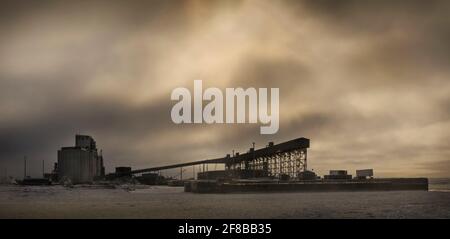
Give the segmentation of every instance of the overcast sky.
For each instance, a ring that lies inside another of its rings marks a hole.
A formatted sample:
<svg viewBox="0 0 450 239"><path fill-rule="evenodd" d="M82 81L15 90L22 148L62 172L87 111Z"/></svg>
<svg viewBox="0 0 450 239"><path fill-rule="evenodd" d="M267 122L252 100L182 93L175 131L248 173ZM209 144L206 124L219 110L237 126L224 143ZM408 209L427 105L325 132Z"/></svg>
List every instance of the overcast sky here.
<svg viewBox="0 0 450 239"><path fill-rule="evenodd" d="M2 1L0 9L0 167L11 175L21 177L24 154L28 157L32 177L40 174L41 160L46 160L46 168L49 172L61 146L73 146L75 133L93 135L104 154L107 173L117 166L148 167L224 156L233 149L244 153L255 141L257 147L264 147L268 141L280 142L304 136L311 139L308 166L323 175L330 169L374 168L376 176L415 176L450 177L450 30L450 1L293 1L10 1ZM171 107L170 92L177 87L192 88L194 79L202 79L205 87L280 87L280 131L274 135L259 135L259 125L175 125L170 118Z"/></svg>

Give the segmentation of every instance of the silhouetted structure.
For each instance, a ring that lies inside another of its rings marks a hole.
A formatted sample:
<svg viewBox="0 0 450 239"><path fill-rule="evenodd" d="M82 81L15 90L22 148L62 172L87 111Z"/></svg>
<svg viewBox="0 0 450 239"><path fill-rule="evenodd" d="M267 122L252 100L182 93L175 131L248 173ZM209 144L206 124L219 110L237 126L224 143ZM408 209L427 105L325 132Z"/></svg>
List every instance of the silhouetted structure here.
<svg viewBox="0 0 450 239"><path fill-rule="evenodd" d="M236 153L232 158L227 154L225 166L226 166L226 170L246 170L258 172L259 171L263 171L265 175L262 176L297 178L299 173L307 170L307 150L310 146L310 140L306 138L299 138L275 145L272 141L266 147L256 150L253 146L247 153L243 154Z"/></svg>
<svg viewBox="0 0 450 239"><path fill-rule="evenodd" d="M330 171L329 175L324 175L324 179L330 179L334 180L338 179L347 180L352 179L352 175L348 175L347 172L347 170L330 170Z"/></svg>
<svg viewBox="0 0 450 239"><path fill-rule="evenodd" d="M356 170L356 178L361 179L366 179L369 178L367 177L372 178L374 174L373 172L373 169L362 169L360 170Z"/></svg>
<svg viewBox="0 0 450 239"><path fill-rule="evenodd" d="M121 177L130 177L132 176L131 173L132 168L130 167L117 167L115 168L115 172L117 175L121 175Z"/></svg>
<svg viewBox="0 0 450 239"><path fill-rule="evenodd" d="M52 181L53 182L57 182L58 180L58 172L57 165L59 164L55 163L54 162L54 167L51 173L46 173L44 174L44 178L46 178Z"/></svg>
<svg viewBox="0 0 450 239"><path fill-rule="evenodd" d="M95 140L91 136L83 135L76 135L76 142L74 147L63 147L58 152L58 162L57 166L58 174L58 179L63 180L70 179L74 183L90 183L96 178L104 176L103 157L101 153L99 154L97 149Z"/></svg>
<svg viewBox="0 0 450 239"><path fill-rule="evenodd" d="M135 178L142 184L151 185L166 185L167 183L167 179L164 177L156 173L145 173L140 176Z"/></svg>
<svg viewBox="0 0 450 239"><path fill-rule="evenodd" d="M149 172L157 172L161 170L186 167L188 166L203 165L203 172L199 173L200 177L204 178L212 177L216 178L222 175L240 178L268 177L287 178L294 179L299 177L299 173L307 170L307 150L310 146L310 140L303 137L277 144L270 142L266 147L255 150L254 145L247 153L241 154L237 153L231 156L229 154L224 157L220 158L183 163L143 169L133 170L124 174L137 174ZM226 171L214 173L204 173L206 164L224 164ZM122 177L124 173L115 171L117 173L109 174L107 178Z"/></svg>

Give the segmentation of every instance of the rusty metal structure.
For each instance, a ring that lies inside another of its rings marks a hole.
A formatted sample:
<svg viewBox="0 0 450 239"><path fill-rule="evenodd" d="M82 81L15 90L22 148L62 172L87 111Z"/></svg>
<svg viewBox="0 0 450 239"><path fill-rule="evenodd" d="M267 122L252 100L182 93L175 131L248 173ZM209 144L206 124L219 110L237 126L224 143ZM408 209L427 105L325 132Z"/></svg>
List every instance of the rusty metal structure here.
<svg viewBox="0 0 450 239"><path fill-rule="evenodd" d="M310 140L302 137L278 144L271 142L265 147L255 150L254 145L248 152L241 154L237 153L233 155L227 155L226 157L176 164L149 168L134 170L128 172L129 175L134 174L138 174L150 172L158 172L162 170L177 168L181 168L181 173L183 167L202 165L204 169L207 164L225 164L225 171L231 172L229 171L264 172L257 175L260 176L266 176L279 178L288 177L292 179L297 178L299 173L307 171L307 150L310 146ZM112 177L121 177L120 173L116 173L108 176Z"/></svg>

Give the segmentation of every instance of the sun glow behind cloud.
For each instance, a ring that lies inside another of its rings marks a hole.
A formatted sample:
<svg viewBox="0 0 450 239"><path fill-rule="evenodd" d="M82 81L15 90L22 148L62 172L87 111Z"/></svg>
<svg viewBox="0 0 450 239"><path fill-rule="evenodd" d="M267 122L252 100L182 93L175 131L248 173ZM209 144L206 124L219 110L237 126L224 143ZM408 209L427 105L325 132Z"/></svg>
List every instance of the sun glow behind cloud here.
<svg viewBox="0 0 450 239"><path fill-rule="evenodd" d="M100 1L92 3L37 4L29 6L18 3L8 5L4 9L15 14L2 14L0 46L0 124L0 141L5 147L0 154L1 163L20 173L20 160L25 153L32 159L53 161L58 147L70 145L74 133L87 133L95 137L105 153L106 163L109 170L118 165L141 167L223 156L233 149L244 151L254 142L261 147L268 141L278 142L301 136L311 137L310 166L322 173L331 168L345 168L374 167L380 175L423 175L448 176L448 170L441 166L450 164L449 139L450 89L446 41L450 37L444 27L449 21L445 11L449 4L444 1L427 3L407 2L400 4L345 2L332 7L320 1L225 1L143 2ZM202 79L205 87L280 87L280 132L273 137L261 136L257 125L207 125L177 126L170 122L170 91L177 87L191 87L195 79Z"/></svg>

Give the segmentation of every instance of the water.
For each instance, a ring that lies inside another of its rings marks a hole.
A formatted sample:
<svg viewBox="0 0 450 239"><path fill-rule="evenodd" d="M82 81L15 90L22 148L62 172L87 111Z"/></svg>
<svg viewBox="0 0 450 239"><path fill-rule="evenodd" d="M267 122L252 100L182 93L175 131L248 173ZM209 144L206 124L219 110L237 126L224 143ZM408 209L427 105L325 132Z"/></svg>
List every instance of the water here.
<svg viewBox="0 0 450 239"><path fill-rule="evenodd" d="M450 179L445 179L430 180L430 191L355 192L279 193L218 194L195 194L183 192L183 188L177 187L153 186L140 186L132 190L126 188L111 189L99 187L83 187L67 188L60 186L41 187L37 186L0 186L0 218L450 218Z"/></svg>

